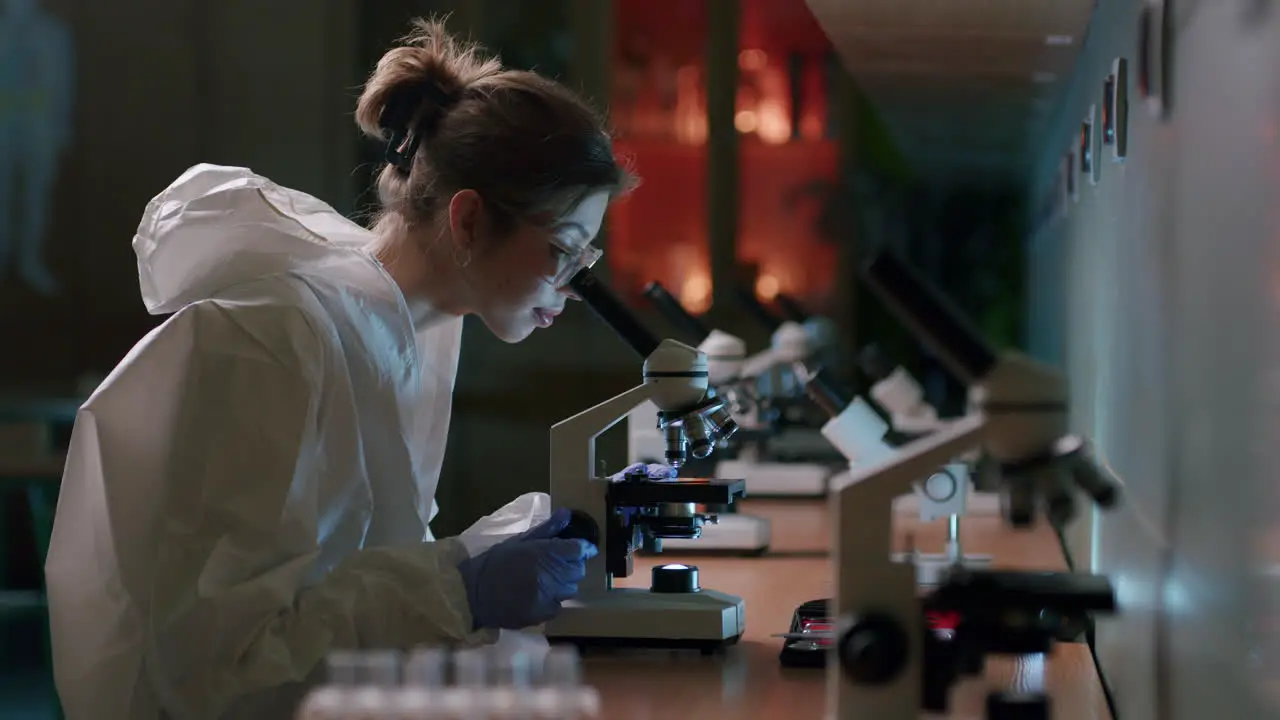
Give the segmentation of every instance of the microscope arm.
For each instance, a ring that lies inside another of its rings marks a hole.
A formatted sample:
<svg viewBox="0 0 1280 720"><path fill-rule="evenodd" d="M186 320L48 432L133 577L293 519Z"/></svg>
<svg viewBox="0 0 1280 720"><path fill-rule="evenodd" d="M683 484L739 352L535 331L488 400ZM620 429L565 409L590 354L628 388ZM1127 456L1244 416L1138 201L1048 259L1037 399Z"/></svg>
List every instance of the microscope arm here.
<svg viewBox="0 0 1280 720"><path fill-rule="evenodd" d="M625 417L637 406L651 398L651 385L640 385L553 425L550 432L550 487L553 500L557 506L575 508L588 513L600 529L606 527L606 517L599 511L605 507L604 499L609 485L597 467L595 439ZM604 582L605 557L603 553L588 561L587 579L581 587L582 593L601 592L607 589ZM587 587L592 580L598 581L599 587Z"/></svg>
<svg viewBox="0 0 1280 720"><path fill-rule="evenodd" d="M839 567L844 561L840 555L874 558L875 563L883 564L890 555L892 505L894 498L912 493L914 484L963 452L980 444L987 423L986 416L975 414L952 422L932 435L916 440L900 448L890 456L871 462L852 467L846 483L839 488L835 498L835 510L842 519L836 545L836 563ZM843 518L860 517L859 521L845 522Z"/></svg>
<svg viewBox="0 0 1280 720"><path fill-rule="evenodd" d="M862 640L838 643L827 667L828 707L834 718L874 717L895 720L917 717L921 706L924 666L918 649L923 647L923 627L917 595L916 570L912 564L892 561L892 504L895 497L911 492L913 483L967 449L980 444L986 425L985 416L975 415L953 422L933 435L912 442L887 459L856 468L831 499L833 516L837 518L833 539L833 563L837 573L831 611L839 636L862 635L891 627L886 637L872 636L859 656ZM889 657L902 658L886 680L862 674L884 672L886 663L878 656L887 651Z"/></svg>

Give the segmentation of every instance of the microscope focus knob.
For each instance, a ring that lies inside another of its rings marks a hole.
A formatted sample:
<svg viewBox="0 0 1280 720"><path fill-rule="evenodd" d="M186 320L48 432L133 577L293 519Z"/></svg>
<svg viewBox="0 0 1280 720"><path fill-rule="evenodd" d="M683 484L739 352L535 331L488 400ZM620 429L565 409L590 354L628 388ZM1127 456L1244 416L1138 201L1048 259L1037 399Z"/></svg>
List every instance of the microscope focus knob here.
<svg viewBox="0 0 1280 720"><path fill-rule="evenodd" d="M881 614L870 614L860 618L840 636L836 650L842 669L853 682L861 684L879 685L891 682L906 668L909 654L909 639L906 631L895 618Z"/></svg>
<svg viewBox="0 0 1280 720"><path fill-rule="evenodd" d="M569 539L582 539L599 548L600 542L599 526L591 516L584 511L572 509L569 524L558 534L558 538Z"/></svg>

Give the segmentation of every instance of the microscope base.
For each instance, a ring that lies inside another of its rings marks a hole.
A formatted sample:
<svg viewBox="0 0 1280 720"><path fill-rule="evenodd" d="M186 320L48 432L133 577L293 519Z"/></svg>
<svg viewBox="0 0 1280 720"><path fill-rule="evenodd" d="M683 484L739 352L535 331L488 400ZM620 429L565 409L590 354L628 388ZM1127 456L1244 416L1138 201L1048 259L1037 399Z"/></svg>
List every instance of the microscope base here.
<svg viewBox="0 0 1280 720"><path fill-rule="evenodd" d="M787 463L732 460L720 461L716 468L715 477L744 478L746 485L747 497L826 497L832 472L829 467L814 463Z"/></svg>
<svg viewBox="0 0 1280 720"><path fill-rule="evenodd" d="M662 544L663 554L673 553L681 555L740 555L757 556L768 552L771 540L771 522L765 519L741 514L719 515L718 523L703 525L700 539L678 539L664 538Z"/></svg>
<svg viewBox="0 0 1280 720"><path fill-rule="evenodd" d="M545 626L546 637L553 643L569 643L582 647L689 648L711 653L737 643L745 628L745 603L741 598L707 589L692 593L656 593L640 588L613 588L602 595L563 602L560 614Z"/></svg>
<svg viewBox="0 0 1280 720"><path fill-rule="evenodd" d="M951 557L945 554L935 554L917 553L913 559L907 553L896 553L891 556L894 562L906 562L911 561L915 563L917 583L919 586L930 587L940 584L944 577L944 572L954 566L954 562ZM976 555L965 554L961 563L964 567L974 569L985 569L989 567L992 561L992 555Z"/></svg>

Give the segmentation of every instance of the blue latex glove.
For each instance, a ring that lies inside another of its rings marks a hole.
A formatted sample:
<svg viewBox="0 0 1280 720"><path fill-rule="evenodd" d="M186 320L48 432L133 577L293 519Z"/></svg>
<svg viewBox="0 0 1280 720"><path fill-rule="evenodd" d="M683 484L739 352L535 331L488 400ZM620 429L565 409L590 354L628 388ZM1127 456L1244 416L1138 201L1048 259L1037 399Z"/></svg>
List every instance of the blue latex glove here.
<svg viewBox="0 0 1280 720"><path fill-rule="evenodd" d="M520 629L545 623L556 615L562 601L576 596L579 582L585 577L585 562L598 554L598 548L585 540L556 538L568 525L571 517L568 509L555 511L548 520L520 535L510 538L463 562L459 566L476 629Z"/></svg>
<svg viewBox="0 0 1280 720"><path fill-rule="evenodd" d="M676 469L668 465L653 463L633 463L620 472L610 477L611 482L619 482L632 477L638 477L653 480L660 480L673 479L677 477Z"/></svg>

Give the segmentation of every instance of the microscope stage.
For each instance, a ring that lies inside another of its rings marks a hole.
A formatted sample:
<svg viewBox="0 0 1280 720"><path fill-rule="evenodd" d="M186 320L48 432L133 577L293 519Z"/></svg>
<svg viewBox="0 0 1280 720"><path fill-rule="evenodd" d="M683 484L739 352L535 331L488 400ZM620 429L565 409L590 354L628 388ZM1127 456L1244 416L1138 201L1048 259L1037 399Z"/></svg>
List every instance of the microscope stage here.
<svg viewBox="0 0 1280 720"><path fill-rule="evenodd" d="M768 551L771 540L771 522L765 519L741 514L725 514L719 516L719 523L703 525L700 538L690 539L664 538L662 542L663 554L673 553L683 555L709 554L726 555L761 555Z"/></svg>
<svg viewBox="0 0 1280 720"><path fill-rule="evenodd" d="M614 588L598 596L565 601L558 616L544 626L549 641L588 646L658 648L693 648L711 652L736 643L745 629L745 605L741 598L707 589L691 593L657 593L641 588Z"/></svg>

